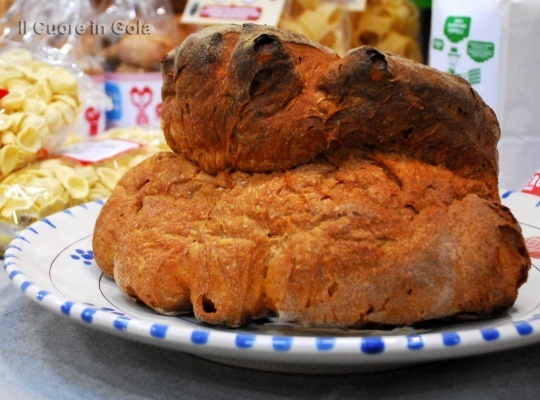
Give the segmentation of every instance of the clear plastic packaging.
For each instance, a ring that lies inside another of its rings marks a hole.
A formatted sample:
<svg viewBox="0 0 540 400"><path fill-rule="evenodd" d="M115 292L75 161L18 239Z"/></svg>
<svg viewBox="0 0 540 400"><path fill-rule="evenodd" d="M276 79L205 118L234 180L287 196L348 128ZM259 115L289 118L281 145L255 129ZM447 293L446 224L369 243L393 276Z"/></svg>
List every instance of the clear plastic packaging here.
<svg viewBox="0 0 540 400"><path fill-rule="evenodd" d="M99 48L100 41L90 28L97 15L90 0L50 0L46 2L35 0L16 0L4 17L0 18L0 24L3 34L0 46L9 49L28 49L35 59L66 69L76 77L79 83L79 98L81 102L81 112L77 114L76 131L83 136L97 135L105 129L105 110L111 107L110 99L105 95L102 63Z"/></svg>
<svg viewBox="0 0 540 400"><path fill-rule="evenodd" d="M117 72L151 72L159 71L162 57L175 46L177 42L175 21L170 0L113 0L103 5L99 13L98 25L104 29L98 33L102 40L103 54L106 70Z"/></svg>
<svg viewBox="0 0 540 400"><path fill-rule="evenodd" d="M364 9L360 11L351 6L352 1L342 0L288 0L278 27L303 34L312 40L319 42L329 47L342 56L349 50L365 44L419 61L423 60L419 38L419 26L420 14L417 6L411 0L368 0Z"/></svg>
<svg viewBox="0 0 540 400"><path fill-rule="evenodd" d="M170 2L166 0L113 0L102 6L100 17L97 24L102 42L105 73L105 89L113 104L113 108L107 112L107 127L123 127L137 125L146 125L159 127L161 123L161 93L162 79L160 71L160 63L163 57L178 44L176 23Z"/></svg>
<svg viewBox="0 0 540 400"><path fill-rule="evenodd" d="M161 151L170 151L161 130L150 130L136 127L109 130L101 135L99 139L85 140L72 136L75 142L65 146L57 155L31 164L10 174L0 182L0 254L20 230L25 228L30 224L51 214L86 202L106 198L111 194L116 184L126 171L145 159Z"/></svg>
<svg viewBox="0 0 540 400"><path fill-rule="evenodd" d="M343 57L350 48L351 36L351 28L346 3L338 1L312 0L287 0L278 27L289 30L303 35L314 41L324 44Z"/></svg>
<svg viewBox="0 0 540 400"><path fill-rule="evenodd" d="M361 45L370 45L379 49L391 52L418 61L423 62L422 51L420 41L420 13L418 7L410 0L368 0L365 11L349 13L351 24L351 47L355 48Z"/></svg>
<svg viewBox="0 0 540 400"><path fill-rule="evenodd" d="M56 151L62 146L75 123L80 109L79 83L76 77L63 67L36 60L30 51L23 48L16 48L0 52L0 87L2 94L0 101L0 179L13 171Z"/></svg>

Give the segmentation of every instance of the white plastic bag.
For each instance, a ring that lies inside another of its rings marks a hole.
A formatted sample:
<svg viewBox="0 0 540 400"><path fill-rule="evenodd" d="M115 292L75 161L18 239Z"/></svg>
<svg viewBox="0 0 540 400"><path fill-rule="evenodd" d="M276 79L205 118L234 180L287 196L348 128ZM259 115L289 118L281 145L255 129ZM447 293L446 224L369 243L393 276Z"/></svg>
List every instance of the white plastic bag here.
<svg viewBox="0 0 540 400"><path fill-rule="evenodd" d="M429 65L442 70L463 76L495 111L501 127L501 139L499 143L500 187L520 190L540 166L540 72L540 0L433 0Z"/></svg>

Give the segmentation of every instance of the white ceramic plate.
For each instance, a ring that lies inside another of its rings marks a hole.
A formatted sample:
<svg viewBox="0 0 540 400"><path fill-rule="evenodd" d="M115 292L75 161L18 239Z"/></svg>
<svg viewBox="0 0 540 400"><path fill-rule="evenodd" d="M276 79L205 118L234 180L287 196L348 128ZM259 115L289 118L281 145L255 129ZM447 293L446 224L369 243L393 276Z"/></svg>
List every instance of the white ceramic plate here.
<svg viewBox="0 0 540 400"><path fill-rule="evenodd" d="M127 338L193 354L208 359L232 365L264 370L306 373L339 373L377 371L432 361L480 354L514 348L540 341L540 270L535 266L531 269L529 279L521 289L515 305L505 314L496 318L475 322L429 325L416 329L410 328L385 331L333 330L304 330L273 320L250 324L234 331L200 324L192 317L164 317L127 299L117 288L113 281L103 276L94 260L91 244L94 223L104 203L99 201L66 210L36 223L17 236L6 250L3 267L15 286L19 287L26 295L44 307L91 328L99 329ZM502 194L504 204L510 207L522 226L534 263L540 258L540 233L540 197L514 192L506 192Z"/></svg>

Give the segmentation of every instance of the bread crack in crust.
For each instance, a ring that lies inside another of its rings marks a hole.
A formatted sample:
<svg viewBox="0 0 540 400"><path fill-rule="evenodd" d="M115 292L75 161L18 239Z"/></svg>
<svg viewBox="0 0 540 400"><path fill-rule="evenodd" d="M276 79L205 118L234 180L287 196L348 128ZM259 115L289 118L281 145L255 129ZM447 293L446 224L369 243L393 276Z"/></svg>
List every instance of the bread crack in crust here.
<svg viewBox="0 0 540 400"><path fill-rule="evenodd" d="M507 310L515 301L520 285L526 281L530 262L519 225L508 209L501 205L497 185L497 143L500 133L495 115L466 81L412 61L368 47L357 48L341 59L328 49L289 32L258 25L209 27L191 36L163 60L163 128L172 153L160 153L130 170L121 180L96 221L93 243L97 264L127 295L166 315L192 312L201 322L236 327L255 319L274 315L305 327L342 328L381 325L410 325L427 320L468 315L487 316Z"/></svg>

